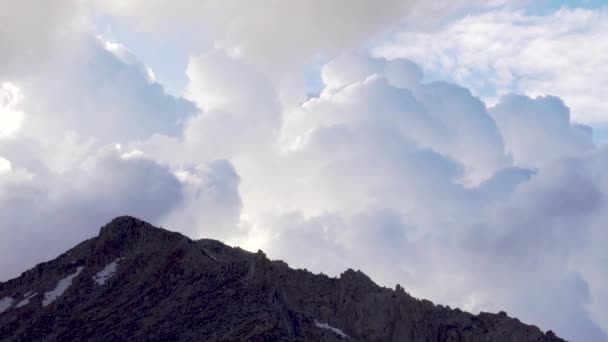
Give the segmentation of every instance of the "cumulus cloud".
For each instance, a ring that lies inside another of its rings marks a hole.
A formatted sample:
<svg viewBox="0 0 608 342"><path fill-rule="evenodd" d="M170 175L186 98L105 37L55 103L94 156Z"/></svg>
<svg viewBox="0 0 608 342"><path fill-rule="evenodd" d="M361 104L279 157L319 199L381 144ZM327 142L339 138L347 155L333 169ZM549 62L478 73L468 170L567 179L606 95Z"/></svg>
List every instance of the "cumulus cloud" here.
<svg viewBox="0 0 608 342"><path fill-rule="evenodd" d="M545 166L558 159L570 156L580 156L594 150L593 136L591 127L572 123L570 119L570 111L560 98L550 96L538 97L534 99L525 96L509 94L503 97L496 106L490 109L490 113L496 121L504 138L507 150L513 158L516 165L531 168L539 168Z"/></svg>
<svg viewBox="0 0 608 342"><path fill-rule="evenodd" d="M472 0L451 2L408 0L353 1L345 0L324 1L320 0L304 1L259 0L244 2L236 0L215 0L170 2L159 0L118 2L110 0L97 0L97 5L99 9L120 18L140 31L163 32L171 30L195 31L202 46L216 46L238 54L246 55L260 65L269 68L275 73L285 67L308 61L312 57L327 53L338 53L343 49L353 47L397 27L410 15L428 22L438 20L451 11L464 7L495 6L505 1Z"/></svg>
<svg viewBox="0 0 608 342"><path fill-rule="evenodd" d="M508 158L504 155L502 139L493 120L488 116L484 104L472 96L468 90L454 85L439 82L430 84L421 84L422 73L414 64L406 60L392 61L352 55L338 57L322 69L322 77L327 86L319 99L314 99L304 104L303 111L286 118L287 124L316 126L337 124L344 120L368 120L375 123L384 122L391 127L398 127L403 138L412 141L422 147L426 147L459 161L466 168L468 181L475 183L483 180L508 163Z"/></svg>
<svg viewBox="0 0 608 342"><path fill-rule="evenodd" d="M53 80L53 86L49 90L48 81L41 80L40 74L27 74L14 81L22 88L24 96L35 100L24 102L22 110L26 113L23 128L26 132L39 133L51 130L60 131L71 130L85 137L94 137L105 142L123 142L134 139L144 139L155 133L174 135L181 133L181 125L190 116L197 113L198 109L189 101L166 94L162 86L154 82L140 62L119 46L115 44L108 47L108 42L89 36L83 36L79 43L63 52L63 56L40 72L48 80Z"/></svg>
<svg viewBox="0 0 608 342"><path fill-rule="evenodd" d="M180 206L171 212L163 221L163 226L174 227L190 237L220 238L230 242L243 242L240 236L232 235L239 233L239 220L242 207L242 203L239 192L240 178L230 163L225 160L216 160L206 164L200 164L194 167L186 168L176 172L176 176L184 185L184 194L185 198Z"/></svg>
<svg viewBox="0 0 608 342"><path fill-rule="evenodd" d="M153 161L141 158L122 158L119 152L112 148L104 148L99 153L90 156L76 167L63 174L54 176L35 174L17 166L0 175L0 216L4 227L0 232L0 260L1 276L3 280L16 276L34 263L52 258L79 242L96 234L100 226L107 222L108 218L129 213L156 222L165 214L182 200L182 185L166 167L160 166Z"/></svg>
<svg viewBox="0 0 608 342"><path fill-rule="evenodd" d="M605 235L596 222L604 217L605 181L601 171L606 161L606 150L600 150L582 157L564 159L538 171L530 180L517 189L511 197L493 210L487 220L471 231L464 241L468 249L476 254L475 259L489 283L482 286L501 288L501 293L506 296L504 305L506 309L521 313L522 318L546 323L564 331L565 336L573 340L606 340L606 334L599 327L605 328L605 295L595 287L600 283L593 275L600 270L591 271L580 262L591 254L597 257L595 239ZM567 312L557 313L560 306L568 306Z"/></svg>
<svg viewBox="0 0 608 342"><path fill-rule="evenodd" d="M67 43L74 31L83 30L87 25L85 9L82 2L75 0L64 0L57 2L41 2L33 0L26 0L22 1L3 1L0 13L0 21L4 24L0 32L0 45L2 49L0 56L0 78L11 77L44 62L39 56L51 57L49 51L62 43Z"/></svg>
<svg viewBox="0 0 608 342"><path fill-rule="evenodd" d="M53 257L78 242L95 234L97 229L111 217L123 214L132 214L158 223L171 210L180 206L187 197L187 184L175 176L176 170L170 170L138 152L115 145L160 134L167 136L181 135L183 122L200 111L191 101L166 94L162 86L156 83L149 70L124 46L96 37L86 30L69 29L69 41L51 41L44 47L50 50L32 52L37 59L44 55L49 58L34 65L24 58L19 63L32 68L11 67L10 79L2 83L0 90L0 154L2 162L0 177L0 216L5 228L0 231L2 255L0 278L4 280L17 274L33 264ZM31 41L38 48L43 46L41 42ZM23 254L24 250L37 252Z"/></svg>
<svg viewBox="0 0 608 342"><path fill-rule="evenodd" d="M558 95L572 108L572 116L575 121L585 123L602 123L606 121L605 114L608 110L603 92L608 75L606 59L608 48L608 42L602 38L608 34L608 13L605 8L600 10L563 8L548 15L533 15L520 11L505 9L469 15L459 20L445 24L441 29L434 31L407 31L396 34L391 41L379 44L374 54L388 58L410 58L442 78L451 79L467 87L490 101L495 101L500 95L513 92L527 94L531 96Z"/></svg>
<svg viewBox="0 0 608 342"><path fill-rule="evenodd" d="M0 84L0 139L9 137L19 130L23 120L23 112L19 109L19 105L23 97L21 90L13 84L9 82L4 82Z"/></svg>
<svg viewBox="0 0 608 342"><path fill-rule="evenodd" d="M240 222L212 233L220 237L243 236L241 245L266 249L271 255L320 272L336 274L345 267L360 267L384 284L403 283L413 294L474 311L507 309L510 313L576 340L586 337L602 340L602 291L593 285L602 269L573 262L584 255L589 237L601 234L593 224L604 191L596 187L601 180L587 170L602 155L591 142L591 129L571 123L568 109L558 97L505 96L490 110L465 88L442 82L424 83L421 70L410 61L375 59L356 53L346 53L327 63L320 73L325 86L321 94L298 105L275 107L278 91L261 74L245 73L241 82L232 82L231 72L190 72L191 85L217 84L228 88L221 93L231 98L212 102L214 92L190 92L190 100L213 108L188 121L184 135L178 139L158 136L136 146L175 168L189 160L224 157L232 161L239 178L240 201L222 199L232 218L240 209ZM242 57L222 54L191 61L210 65L217 57L237 70L248 64ZM257 143L248 137L263 122L280 130ZM262 86L254 100L246 85L253 81ZM257 108L269 108L273 115L254 114ZM206 223L190 219L204 235ZM221 149L237 141L243 142L241 148ZM210 118L230 125L212 125L203 118ZM260 104L244 111L245 103ZM540 290L533 286L546 282L550 283ZM216 137L232 137L223 144ZM565 305L573 309L563 313Z"/></svg>
<svg viewBox="0 0 608 342"><path fill-rule="evenodd" d="M61 173L45 172L43 168L35 172L11 163L8 159L0 158L0 217L6 228L0 231L0 279L5 280L14 277L32 265L52 258L81 241L95 235L100 227L113 217L126 214L136 216L158 225L167 224L191 236L213 236L215 232L232 228L238 223L241 205L238 189L239 179L228 161L219 161L174 171L154 161L140 151L127 149L117 146L102 146L88 151L86 156Z"/></svg>
<svg viewBox="0 0 608 342"><path fill-rule="evenodd" d="M37 68L35 72L22 73L11 82L5 82L2 86L2 101L0 109L0 132L6 132L0 139L0 154L15 164L28 169L35 173L62 173L72 169L91 153L95 153L99 146L112 143L124 143L134 140L145 139L156 134L171 136L181 135L184 121L200 112L198 108L188 100L166 94L163 87L150 78L147 68L124 47L89 35L83 35L77 40L78 44L68 47L51 62Z"/></svg>

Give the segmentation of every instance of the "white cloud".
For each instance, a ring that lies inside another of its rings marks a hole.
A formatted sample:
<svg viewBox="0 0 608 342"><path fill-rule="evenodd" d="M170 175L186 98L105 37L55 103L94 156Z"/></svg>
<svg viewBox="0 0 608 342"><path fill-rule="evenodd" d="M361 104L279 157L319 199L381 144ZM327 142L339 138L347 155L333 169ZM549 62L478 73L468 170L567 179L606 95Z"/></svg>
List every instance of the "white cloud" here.
<svg viewBox="0 0 608 342"><path fill-rule="evenodd" d="M0 230L0 277L6 280L36 263L53 257L80 241L95 234L98 228L114 215L131 214L159 224L174 210L182 214L179 220L170 221L177 226L186 221L188 213L197 214L201 203L206 203L216 219L203 221L215 226L220 222L237 222L239 211L238 181L226 184L226 188L217 188L217 184L210 181L206 195L202 194L205 184L197 188L175 176L176 171L184 171L179 167L173 170L159 164L140 150L128 147L130 142L161 134L169 140L183 135L182 126L190 117L199 113L199 109L188 100L168 95L149 75L148 69L123 46L85 33L77 33L70 45L53 53L53 57L30 71L13 74L12 83L4 83L2 89L2 113L17 112L24 118L20 128L0 144L3 165L0 180L0 217L6 228ZM229 165L212 172L219 179L236 175ZM233 197L234 201L226 204L225 218L221 217L222 197ZM121 142L125 148L109 147ZM24 249L35 251L21 256ZM201 170L207 163L199 162Z"/></svg>
<svg viewBox="0 0 608 342"><path fill-rule="evenodd" d="M596 224L604 220L606 184L602 170L606 162L606 150L600 150L583 157L564 159L540 170L530 181L524 184L506 201L495 209L486 221L479 225L463 238L464 247L475 255L476 265L470 267L479 269L489 281L481 286L488 288L498 288L504 299L503 308L515 312L521 312L520 317L531 321L544 322L549 326L553 326L568 339L601 341L605 339L606 296L598 287L605 283L596 277L601 273L599 264L593 271L580 262L589 262L589 255L597 256L598 240L605 241L604 229ZM479 289L480 294L488 290ZM496 292L489 296L496 298ZM558 310L563 306L568 310Z"/></svg>
<svg viewBox="0 0 608 342"><path fill-rule="evenodd" d="M181 170L176 173L176 177L181 181L184 187L184 199L179 207L172 211L163 221L162 225L179 231L190 236L221 239L227 243L236 243L243 242L242 237L238 235L239 231L238 227L242 204L239 192L240 178L230 163L224 160L217 160L212 162Z"/></svg>
<svg viewBox="0 0 608 342"><path fill-rule="evenodd" d="M608 106L604 100L603 90L608 79L608 41L602 37L608 36L608 12L604 9L571 9L564 8L547 15L537 16L505 9L468 15L433 32L412 31L398 33L392 40L377 47L376 55L392 58L410 58L442 78L453 79L492 101L503 94L513 92L527 94L534 97L541 95L555 95L561 97L572 109L572 116L575 121L585 123L601 123L607 121Z"/></svg>
<svg viewBox="0 0 608 342"><path fill-rule="evenodd" d="M98 229L112 217L128 214L136 216L158 225L166 224L191 236L227 236L219 233L235 226L238 222L241 206L238 190L239 179L229 162L223 161L200 165L192 170L186 168L174 172L135 150L126 150L112 146L94 146L88 148L85 155L72 161L68 168L59 173L51 172L39 164L35 172L24 168L20 165L12 166L8 160L0 157L0 218L5 225L0 230L0 279L5 281L37 263L54 257L79 242L96 234ZM32 145L33 152L38 153L39 145ZM31 251L24 255L23 250Z"/></svg>
<svg viewBox="0 0 608 342"><path fill-rule="evenodd" d="M510 313L569 338L606 338L598 327L602 313L600 291L591 281L604 284L600 266L586 263L587 271L573 261L586 253L578 244L599 233L582 216L595 216L595 197L604 190L586 191L602 180L580 176L560 166L570 164L583 170L601 155L591 143L588 129L570 123L567 109L558 98L505 97L490 111L464 88L444 83L420 84L422 74L412 62L375 60L356 54L345 54L328 63L321 71L326 90L299 106L281 106L279 114L259 114L255 111L276 102L278 92L262 74L244 73L240 83L233 81L232 71L242 67L242 57L220 56L231 67L224 79L219 71L190 73L192 85L217 84L227 89L221 93L230 98L215 102L212 110L189 121L182 139L155 137L143 144L134 145L175 168L188 161L200 162L206 158L229 158L240 178L239 190L241 201L221 199L219 203L242 203L242 207L233 206L226 217L234 217L241 210L241 222L212 233L219 237L244 236L243 246L267 249L270 255L318 271L335 274L347 267L361 267L384 284L405 283L412 293L454 306L495 311L507 308ZM280 128L280 133L259 141L250 139L250 133L265 125ZM190 93L191 101L209 103L203 90ZM568 227L586 227L576 232L578 239L560 236ZM554 283L543 295L527 284ZM537 145L539 149L524 149L517 146L518 133L523 132L521 144ZM251 81L262 85L259 92L246 92ZM555 297L568 298L568 313L561 309L565 302L554 301ZM189 221L205 234L205 222ZM585 155L583 159L566 162L564 158ZM512 278L498 277L500 269ZM191 63L207 63L206 56ZM545 308L554 314L543 315ZM475 181L463 184L471 176ZM515 166L539 169L534 171Z"/></svg>
<svg viewBox="0 0 608 342"><path fill-rule="evenodd" d="M194 100L204 111L230 111L234 115L247 116L254 121L276 121L279 110L274 87L264 75L257 70L255 66L245 59L227 55L223 50L215 50L211 52L191 59L187 69L187 74L190 81L187 87L185 97Z"/></svg>
<svg viewBox="0 0 608 342"><path fill-rule="evenodd" d="M595 149L593 141L592 128L571 123L569 110L560 98L548 96L532 99L525 96L508 95L501 98L496 106L490 109L490 113L496 121L498 126L505 141L507 152L511 154L515 164L522 167L537 168L550 165L553 161L570 156L580 156Z"/></svg>
<svg viewBox="0 0 608 342"><path fill-rule="evenodd" d="M139 72L147 76L148 82L153 83L156 81L153 71L148 67L143 64L131 51L123 45L119 43L114 42L107 40L100 36L96 38L98 38L105 48L106 50L110 52L124 64L133 66L139 70Z"/></svg>
<svg viewBox="0 0 608 342"><path fill-rule="evenodd" d="M129 213L158 223L159 219L182 200L182 185L167 169L148 159L121 159L119 153L113 149L105 148L94 155L90 156L70 170L60 175L33 174L21 169L13 169L8 175L0 174L0 219L4 223L0 233L0 262L1 276L3 280L16 275L34 264L54 257L84 239L96 234L99 227L107 222L108 218ZM24 250L31 251L24 254Z"/></svg>
<svg viewBox="0 0 608 342"><path fill-rule="evenodd" d="M129 140L146 138L155 133L174 135L181 133L181 126L188 117L197 113L198 109L189 101L166 94L162 86L151 81L145 67L124 49L119 53L107 49L104 42L91 36L83 36L75 46L64 49L62 56L38 73L25 75L15 81L21 88L26 97L33 100L22 103L25 114L23 129L28 130L30 134L42 134L46 136L48 131L73 131L85 138L93 137L104 142L124 142ZM53 81L53 86L49 90L48 81L44 82L41 77Z"/></svg>
<svg viewBox="0 0 608 342"><path fill-rule="evenodd" d="M406 19L418 22L432 22L439 21L452 11L465 7L479 7L494 6L505 1L479 0L453 1L387 0L372 1L362 0L339 0L329 1L317 0L301 1L257 0L244 2L237 0L215 0L170 2L165 0L119 2L111 0L96 0L98 10L111 14L138 30L158 33L195 32L200 46L215 46L237 54L245 55L257 64L274 73L281 73L282 69L310 61L310 59L327 53L332 55L346 49L358 46L379 35L397 27Z"/></svg>
<svg viewBox="0 0 608 342"><path fill-rule="evenodd" d="M108 50L109 43L89 35L82 35L48 61L39 65L34 70L17 74L12 81L3 83L0 92L0 133L4 133L0 151L4 157L37 173L41 168L56 172L64 172L73 167L101 144L127 142L136 139L144 139L155 134L180 135L185 121L200 111L191 101L165 94L163 87L150 78L146 67L125 48L117 45Z"/></svg>
<svg viewBox="0 0 608 342"><path fill-rule="evenodd" d="M0 157L0 173L3 172L7 172L11 171L12 167L10 161L4 158Z"/></svg>
<svg viewBox="0 0 608 342"><path fill-rule="evenodd" d="M86 29L87 25L84 3L77 0L65 0L53 2L41 2L34 0L24 0L22 1L3 1L0 13L0 20L3 24L0 33L0 79L10 78L46 62L41 56L51 60L52 56L50 52L59 46L68 43L74 32Z"/></svg>
<svg viewBox="0 0 608 342"><path fill-rule="evenodd" d="M376 124L383 122L390 127L397 127L404 139L459 161L465 167L467 182L477 183L492 175L496 170L508 164L508 158L504 155L503 142L494 122L487 113L484 104L472 96L466 89L443 83L421 84L421 71L409 61L393 61L375 60L361 56L343 56L327 64L322 71L323 79L327 86L320 99L313 99L303 105L303 110L285 118L288 131L294 129L306 132L315 127L341 124L345 120L369 121Z"/></svg>
<svg viewBox="0 0 608 342"><path fill-rule="evenodd" d="M0 139L9 137L16 133L20 129L23 119L23 112L19 110L19 104L23 99L23 95L20 89L10 82L4 82L0 84Z"/></svg>

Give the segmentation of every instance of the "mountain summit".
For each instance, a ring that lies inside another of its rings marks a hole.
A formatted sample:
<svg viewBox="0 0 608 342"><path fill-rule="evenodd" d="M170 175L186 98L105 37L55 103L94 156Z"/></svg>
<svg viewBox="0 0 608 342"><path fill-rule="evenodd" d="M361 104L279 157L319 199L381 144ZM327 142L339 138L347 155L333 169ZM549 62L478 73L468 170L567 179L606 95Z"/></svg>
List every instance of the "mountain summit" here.
<svg viewBox="0 0 608 342"><path fill-rule="evenodd" d="M40 264L15 279L0 284L0 341L121 341L125 340L150 341L473 341L563 341L550 331L545 334L537 327L525 324L503 312L497 314L483 313L476 315L413 298L398 285L395 290L380 287L360 271L347 270L337 278L291 269L285 262L269 260L263 252L252 253L211 240L194 241L180 234L158 228L132 217L117 217L102 228L98 237L83 242L51 261Z"/></svg>

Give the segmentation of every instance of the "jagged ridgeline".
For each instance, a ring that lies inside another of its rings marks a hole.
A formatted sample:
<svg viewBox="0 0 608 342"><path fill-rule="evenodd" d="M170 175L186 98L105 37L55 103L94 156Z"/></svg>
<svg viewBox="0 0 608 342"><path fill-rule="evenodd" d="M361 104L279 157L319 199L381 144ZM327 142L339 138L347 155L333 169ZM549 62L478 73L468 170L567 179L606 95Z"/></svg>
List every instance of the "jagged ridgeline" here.
<svg viewBox="0 0 608 342"><path fill-rule="evenodd" d="M52 261L40 264L17 278L0 284L0 341L9 341L268 341L564 341L550 332L545 334L537 327L525 324L503 313L474 315L413 298L399 286L394 290L380 287L359 271L347 270L338 279L291 268L283 261L270 261L263 252L252 253L211 240L194 241L180 234L154 227L147 223L131 217L118 217L102 228L99 236L81 243Z"/></svg>

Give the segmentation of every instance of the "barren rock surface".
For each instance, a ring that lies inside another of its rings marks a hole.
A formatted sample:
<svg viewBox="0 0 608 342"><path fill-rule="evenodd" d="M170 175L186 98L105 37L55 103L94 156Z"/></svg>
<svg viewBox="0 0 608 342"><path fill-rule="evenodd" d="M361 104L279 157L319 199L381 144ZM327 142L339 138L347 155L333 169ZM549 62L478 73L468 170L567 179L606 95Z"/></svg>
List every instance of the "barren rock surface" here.
<svg viewBox="0 0 608 342"><path fill-rule="evenodd" d="M15 279L0 284L0 298L11 298L10 306L0 313L0 341L121 341L126 340L149 341L471 341L564 341L550 332L545 334L537 327L525 324L503 313L474 315L413 298L398 286L396 290L380 287L360 271L347 270L337 278L291 269L283 261L270 261L263 252L252 253L211 240L194 241L180 234L157 228L135 218L124 216L115 219L101 229L99 236L83 242L52 261L40 264ZM67 288L49 306L43 306L44 294L54 290L61 280L79 271ZM27 304L17 307L27 297ZM105 280L100 284L100 271Z"/></svg>

